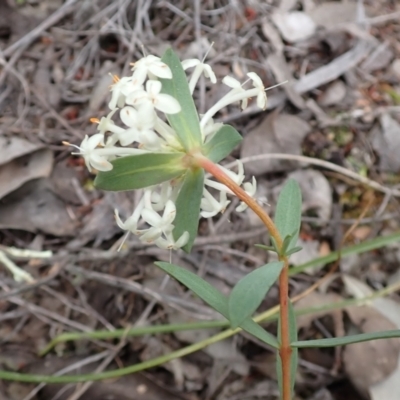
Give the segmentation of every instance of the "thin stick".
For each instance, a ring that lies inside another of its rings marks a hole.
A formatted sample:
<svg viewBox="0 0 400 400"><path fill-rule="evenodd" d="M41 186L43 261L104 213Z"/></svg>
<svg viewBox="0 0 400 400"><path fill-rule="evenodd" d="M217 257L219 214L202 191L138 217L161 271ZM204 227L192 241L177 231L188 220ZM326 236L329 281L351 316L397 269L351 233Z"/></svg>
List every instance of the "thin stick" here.
<svg viewBox="0 0 400 400"><path fill-rule="evenodd" d="M353 171L330 162L310 157L291 154L276 153L272 154L264 154L246 157L239 160L244 164L254 161L258 161L266 159L280 159L306 163L307 164L316 165L339 173L357 181L373 189L386 194L390 194L397 197L400 197L400 190L388 188L375 181L360 175ZM229 168L235 165L237 161L233 162L223 166Z"/></svg>

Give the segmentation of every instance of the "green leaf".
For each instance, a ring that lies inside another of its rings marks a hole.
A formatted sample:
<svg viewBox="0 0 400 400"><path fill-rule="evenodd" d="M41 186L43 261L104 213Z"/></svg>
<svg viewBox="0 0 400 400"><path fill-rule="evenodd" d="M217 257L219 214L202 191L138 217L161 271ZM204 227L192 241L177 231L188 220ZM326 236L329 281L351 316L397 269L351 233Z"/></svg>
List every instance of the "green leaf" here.
<svg viewBox="0 0 400 400"><path fill-rule="evenodd" d="M168 274L173 277L185 286L191 290L204 301L221 314L228 319L228 298L221 293L211 285L195 274L181 267L165 262L156 262L155 264L162 269ZM279 347L277 339L250 318L247 318L241 325L242 329L250 333L262 341L275 348Z"/></svg>
<svg viewBox="0 0 400 400"><path fill-rule="evenodd" d="M255 312L261 303L268 291L278 278L284 264L284 262L272 262L256 269L242 278L235 286L230 293L228 304L229 318L232 328L236 328Z"/></svg>
<svg viewBox="0 0 400 400"><path fill-rule="evenodd" d="M175 219L173 223L175 227L173 231L173 235L176 241L185 231L189 232L189 241L182 249L188 253L189 253L197 236L200 212L200 204L202 196L204 184L204 170L200 169L195 170L188 170L185 176L182 188L175 203L177 212Z"/></svg>
<svg viewBox="0 0 400 400"><path fill-rule="evenodd" d="M162 93L170 95L178 101L181 107L181 111L176 114L165 114L170 124L176 132L184 149L188 151L196 147L200 147L202 143L202 137L200 127L198 114L189 88L186 74L182 67L181 62L172 49L167 49L161 60L170 67L173 77L172 79L160 79L162 86Z"/></svg>
<svg viewBox="0 0 400 400"><path fill-rule="evenodd" d="M282 238L293 235L287 248L288 252L296 245L299 233L301 221L301 191L297 182L293 179L289 179L284 186L278 198L275 216L275 223Z"/></svg>
<svg viewBox="0 0 400 400"><path fill-rule="evenodd" d="M177 177L187 171L183 167L181 162L183 155L182 153L148 153L144 154L122 157L112 161L113 167L112 171L100 171L95 179L94 184L97 188L104 190L117 191L131 190L143 188L164 182Z"/></svg>
<svg viewBox="0 0 400 400"><path fill-rule="evenodd" d="M303 249L301 246L295 246L297 247L293 247L292 249L285 252L285 255L288 256L300 251Z"/></svg>
<svg viewBox="0 0 400 400"><path fill-rule="evenodd" d="M226 317L227 313L227 298L210 284L195 274L181 267L165 262L156 262L155 264L169 275L173 277L189 289L191 290L205 302L221 314Z"/></svg>
<svg viewBox="0 0 400 400"><path fill-rule="evenodd" d="M296 374L298 363L298 348L292 344L297 341L297 328L296 317L294 309L291 301L289 299L288 306L289 328L289 337L292 350L290 364L291 388L293 398L294 394L294 390ZM282 363L279 351L277 351L277 362L276 367L277 369L278 383L282 394ZM281 340L281 321L279 316L278 323L278 339Z"/></svg>
<svg viewBox="0 0 400 400"><path fill-rule="evenodd" d="M276 337L271 334L258 324L249 317L243 322L240 326L243 330L251 334L260 340L276 349L280 348L279 347L279 343Z"/></svg>
<svg viewBox="0 0 400 400"><path fill-rule="evenodd" d="M242 136L233 127L228 125L224 125L217 131L210 141L205 144L202 148L202 152L207 158L216 163L220 161L229 155L234 148L242 141Z"/></svg>
<svg viewBox="0 0 400 400"><path fill-rule="evenodd" d="M395 338L400 337L400 330L389 330L391 331L386 331L367 333L342 337L334 338L328 338L315 340L299 341L293 341L292 346L297 348L316 347L330 347L347 345L366 341L384 339Z"/></svg>

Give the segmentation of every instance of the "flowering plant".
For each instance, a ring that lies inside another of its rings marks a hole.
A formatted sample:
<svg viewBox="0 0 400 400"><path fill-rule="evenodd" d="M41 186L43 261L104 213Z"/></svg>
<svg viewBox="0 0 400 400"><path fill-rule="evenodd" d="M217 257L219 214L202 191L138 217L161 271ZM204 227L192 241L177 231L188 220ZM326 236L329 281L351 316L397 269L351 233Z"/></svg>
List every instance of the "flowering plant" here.
<svg viewBox="0 0 400 400"><path fill-rule="evenodd" d="M199 119L192 96L196 84L202 73L215 84L216 78L210 66L198 60L191 59L181 62L170 49L161 59L150 54L133 64L133 75L120 79L115 75L111 99L109 103L110 113L100 120L91 119L98 124L98 132L91 137L86 136L78 149L89 170L95 169L99 171L95 181L96 187L107 190L127 190L144 188L143 196L133 213L126 221L122 221L116 209L116 221L121 228L138 236L143 242L153 242L161 248L170 249L182 248L186 251L190 251L197 233L199 217L209 218L225 210L229 203L228 196L234 194L226 185L204 177L200 161L205 158L213 162L220 162L242 140L239 134L233 127L214 122L212 118L221 109L232 102L241 101L244 109L249 97L257 97L257 105L265 110L267 98L261 79L253 72L248 75L253 87L248 90L234 78L227 76L223 81L231 90ZM238 173L233 172L221 166L217 167L238 185L242 185L244 178L243 165L238 161ZM244 183L243 188L248 195L255 196L256 182L254 177L251 182ZM193 67L194 71L188 84L184 70ZM117 112L125 127L118 126L112 119ZM220 192L217 199L210 193L209 187ZM149 229L139 229L140 222L148 223ZM248 206L243 202L235 210L242 211ZM160 113L164 114L168 122L163 119Z"/></svg>
<svg viewBox="0 0 400 400"><path fill-rule="evenodd" d="M224 107L238 101L244 110L250 98L256 98L257 106L266 109L267 98L262 80L253 72L248 73L248 81L241 83L228 75L221 81L229 87L229 92L199 118L192 96L201 73L213 83L217 81L211 67L203 61L191 59L181 62L170 48L161 58L149 55L134 63L132 76L120 78L115 76L109 107L111 112L100 120L92 119L98 126L98 132L90 137L86 136L78 148L89 170L97 169L95 184L100 189L118 191L144 188L143 195L131 216L124 221L115 210L116 222L122 229L139 236L140 241L151 242L164 249L180 249L190 252L196 236L200 217L208 218L224 211L230 202L227 196L236 195L242 202L236 209L238 213L250 207L265 225L271 236L271 246L258 245L267 250L277 253L278 259L254 270L239 281L227 297L198 276L172 263L156 262L157 266L189 288L230 322L233 333L243 329L277 350L277 373L283 400L290 400L293 395L298 347L335 346L367 340L400 336L398 331L378 332L347 337L305 341L298 341L295 315L288 292L289 256L300 249L296 245L300 229L301 215L301 194L298 184L291 179L286 183L279 196L273 221L256 199L256 182L254 177L245 183L244 167L238 160L236 173L216 164L226 157L241 141L241 136L233 127L214 122L213 117ZM254 321L252 317L270 288L279 279L280 301L277 338ZM188 81L184 70L195 68ZM117 113L124 126L119 126L113 119ZM205 176L205 172L213 176L215 180ZM148 227L141 229L141 223L146 223Z"/></svg>

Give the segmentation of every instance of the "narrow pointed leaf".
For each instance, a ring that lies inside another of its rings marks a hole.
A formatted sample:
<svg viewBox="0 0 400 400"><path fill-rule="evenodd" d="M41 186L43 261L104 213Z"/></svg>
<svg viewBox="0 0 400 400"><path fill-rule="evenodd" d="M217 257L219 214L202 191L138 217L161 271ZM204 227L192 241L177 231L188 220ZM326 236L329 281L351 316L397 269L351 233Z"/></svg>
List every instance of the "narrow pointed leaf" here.
<svg viewBox="0 0 400 400"><path fill-rule="evenodd" d="M288 256L297 252L301 251L303 248L301 246L298 246L294 247L290 250L285 252L285 255Z"/></svg>
<svg viewBox="0 0 400 400"><path fill-rule="evenodd" d="M255 270L248 274L239 281L233 289L229 297L228 308L229 306L229 319L233 328L235 328L242 324L244 321L254 313L261 303L271 286L276 282L283 267L283 262L271 262Z"/></svg>
<svg viewBox="0 0 400 400"><path fill-rule="evenodd" d="M112 161L113 169L109 171L100 171L95 179L94 183L96 187L103 190L120 191L138 189L161 183L177 177L181 175L187 170L183 168L181 161L184 154L178 153L171 154L169 153L148 153L144 154L122 157Z"/></svg>
<svg viewBox="0 0 400 400"><path fill-rule="evenodd" d="M283 239L290 235L293 235L287 248L288 252L289 251L296 246L300 228L301 220L301 191L297 182L293 179L289 179L284 186L278 198L278 199L275 217L275 222L280 234Z"/></svg>
<svg viewBox="0 0 400 400"><path fill-rule="evenodd" d="M198 114L189 88L186 74L182 67L181 62L172 49L167 49L161 60L170 67L173 77L172 79L160 79L162 86L162 92L175 98L179 103L181 107L181 111L176 114L167 114L167 119L176 132L183 147L187 150L201 146L202 140Z"/></svg>
<svg viewBox="0 0 400 400"><path fill-rule="evenodd" d="M228 298L221 293L207 282L195 274L181 267L165 262L155 262L156 265L191 290L205 302L221 314L228 319ZM275 348L279 347L277 339L250 318L247 318L241 325L242 329L248 332L264 342Z"/></svg>
<svg viewBox="0 0 400 400"><path fill-rule="evenodd" d="M227 316L227 298L215 288L197 275L181 267L165 262L156 262L155 264L169 275L173 277L193 292L214 309L224 316Z"/></svg>
<svg viewBox="0 0 400 400"><path fill-rule="evenodd" d="M182 249L188 253L189 253L192 247L197 234L200 214L200 204L202 196L204 184L204 172L201 168L196 170L188 170L186 173L183 184L176 201L176 207L177 213L173 223L175 227L173 233L174 237L176 241L186 230L189 234L189 241Z"/></svg>
<svg viewBox="0 0 400 400"><path fill-rule="evenodd" d="M242 137L233 127L228 125L224 125L217 131L210 141L203 146L202 151L205 156L212 161L216 163L220 161L229 155L234 148L242 141Z"/></svg>
<svg viewBox="0 0 400 400"><path fill-rule="evenodd" d="M366 333L348 336L335 338L330 338L314 340L300 341L293 341L292 346L297 348L316 347L330 347L347 345L366 341L384 339L395 338L400 337L400 330L389 330L391 331L374 332L370 333Z"/></svg>
<svg viewBox="0 0 400 400"><path fill-rule="evenodd" d="M263 250L269 251L276 252L276 248L272 246L268 246L261 244L255 244L254 246L258 248L265 249Z"/></svg>
<svg viewBox="0 0 400 400"><path fill-rule="evenodd" d="M278 349L279 347L279 343L276 337L271 334L265 330L265 329L255 322L254 322L252 318L248 317L240 326L243 330L251 334L260 340L274 348Z"/></svg>
<svg viewBox="0 0 400 400"><path fill-rule="evenodd" d="M291 345L292 350L290 364L291 389L293 398L294 392L295 380L298 363L298 348L294 347L293 343L297 341L297 328L296 317L294 309L291 301L289 299L288 307L289 315L289 337ZM282 394L282 363L280 355L278 350L277 355L277 365L276 363L278 382ZM278 335L279 341L281 336L281 321L279 317L278 322Z"/></svg>

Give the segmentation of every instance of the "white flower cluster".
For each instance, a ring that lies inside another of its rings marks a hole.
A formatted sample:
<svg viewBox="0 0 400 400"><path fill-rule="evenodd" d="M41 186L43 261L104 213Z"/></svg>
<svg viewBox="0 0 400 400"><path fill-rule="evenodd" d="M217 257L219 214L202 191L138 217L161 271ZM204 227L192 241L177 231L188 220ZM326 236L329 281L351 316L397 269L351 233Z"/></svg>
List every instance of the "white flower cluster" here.
<svg viewBox="0 0 400 400"><path fill-rule="evenodd" d="M182 111L178 101L170 95L161 93L162 83L158 78L172 79L172 73L169 67L156 56L148 55L133 64L132 76L120 78L113 76L114 83L111 88L112 94L109 106L111 112L100 120L90 120L98 124L98 132L90 137L86 136L78 149L89 170L109 171L113 168L111 162L114 158L151 152L169 153L184 152L176 134L172 127L159 117L157 111L167 114L174 114ZM142 198L131 216L124 222L120 219L117 209L115 213L117 222L122 229L135 234L144 242L153 242L161 248L170 249L177 249L184 246L190 240L187 231L175 241L172 234L176 212L175 201L181 187L173 180L145 189ZM267 100L265 89L261 80L256 74L248 73L249 80L242 84L234 78L227 76L221 81L232 89L202 116L200 124L203 142L207 143L223 124L213 122L212 118L219 110L234 102L240 101L243 109L247 106L248 98L255 97L260 108L265 109ZM234 194L225 185L205 178L205 186L220 191L218 200L204 186L201 204L201 217L208 218L224 211L230 202L227 198L227 194ZM209 65L199 60L192 59L181 62L184 70L195 67L188 84L192 94L202 73L213 83L217 81L214 73ZM242 185L244 178L243 165L238 161L238 174L219 166L237 185ZM252 182L244 183L243 188L250 196L254 196L256 191L256 182L253 176ZM112 119L117 112L125 127L118 126ZM137 228L143 220L150 228L141 230ZM251 79L253 88L248 89L242 87ZM242 211L247 207L242 202L235 210Z"/></svg>

